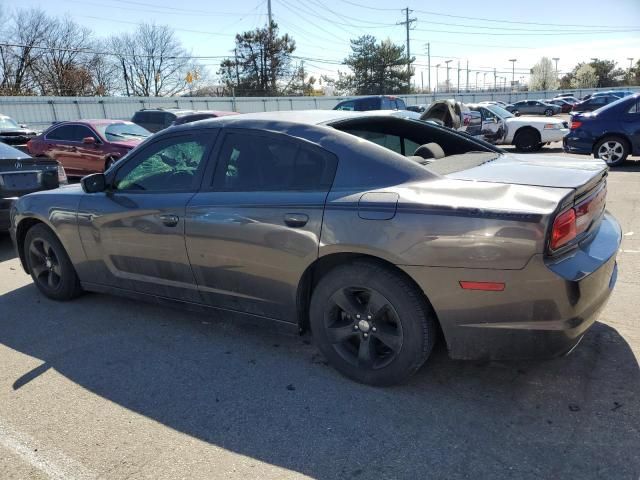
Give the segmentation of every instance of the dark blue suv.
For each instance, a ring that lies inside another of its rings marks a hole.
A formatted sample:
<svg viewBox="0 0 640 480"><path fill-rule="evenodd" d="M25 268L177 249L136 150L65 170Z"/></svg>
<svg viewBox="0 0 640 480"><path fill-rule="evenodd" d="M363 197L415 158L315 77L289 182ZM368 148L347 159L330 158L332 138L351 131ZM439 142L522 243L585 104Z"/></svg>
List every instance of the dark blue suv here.
<svg viewBox="0 0 640 480"><path fill-rule="evenodd" d="M375 96L361 97L349 100L342 101L335 106L333 110L361 111L382 110L406 110L406 103L400 98L394 96L380 95Z"/></svg>
<svg viewBox="0 0 640 480"><path fill-rule="evenodd" d="M609 104L592 112L573 115L571 119L570 132L563 139L564 152L582 154L592 154L597 158L601 158L610 166L620 165L625 161L628 155L640 155L640 94L634 94Z"/></svg>

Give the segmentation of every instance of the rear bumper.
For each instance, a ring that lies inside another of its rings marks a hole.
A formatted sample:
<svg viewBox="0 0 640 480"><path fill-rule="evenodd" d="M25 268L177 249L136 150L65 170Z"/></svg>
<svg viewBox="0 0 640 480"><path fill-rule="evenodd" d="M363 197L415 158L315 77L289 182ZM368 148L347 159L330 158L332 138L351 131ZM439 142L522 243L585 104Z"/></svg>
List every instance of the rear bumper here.
<svg viewBox="0 0 640 480"><path fill-rule="evenodd" d="M593 151L594 142L592 137L580 136L575 132L568 132L570 133L563 138L563 148L565 152L570 153L578 154L591 155Z"/></svg>
<svg viewBox="0 0 640 480"><path fill-rule="evenodd" d="M434 307L446 339L451 358L464 359L526 359L555 357L571 351L594 322L605 305L616 282L617 276L616 254L621 240L620 227L613 217L606 213L595 235L568 256L552 261L536 254L522 270L456 269L420 267L403 267L422 287ZM505 289L501 292L470 290L462 290L458 284L462 281L505 282Z"/></svg>
<svg viewBox="0 0 640 480"><path fill-rule="evenodd" d="M564 128L560 129L550 129L541 131L541 142L543 143L558 142L563 140L565 136L569 133L569 129Z"/></svg>

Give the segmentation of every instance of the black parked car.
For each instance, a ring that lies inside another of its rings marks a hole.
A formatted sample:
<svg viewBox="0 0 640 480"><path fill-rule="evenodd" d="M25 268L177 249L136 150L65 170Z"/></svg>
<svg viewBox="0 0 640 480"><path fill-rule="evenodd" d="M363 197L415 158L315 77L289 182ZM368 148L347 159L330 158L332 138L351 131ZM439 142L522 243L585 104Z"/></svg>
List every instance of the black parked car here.
<svg viewBox="0 0 640 480"><path fill-rule="evenodd" d="M36 132L25 125L21 125L14 121L11 117L0 115L0 142L10 145L17 146L24 146L32 138L36 136Z"/></svg>
<svg viewBox="0 0 640 480"><path fill-rule="evenodd" d="M68 183L63 167L54 160L44 157L34 158L23 152L0 142L0 231L8 231L10 224L10 210L14 200L22 195L37 191L57 188L61 184Z"/></svg>
<svg viewBox="0 0 640 480"><path fill-rule="evenodd" d="M236 114L235 112L219 111L204 111L177 109L170 109L158 108L156 109L143 109L136 112L132 117L131 121L151 132L155 133L171 126L211 118Z"/></svg>
<svg viewBox="0 0 640 480"><path fill-rule="evenodd" d="M363 97L342 101L335 106L333 110L356 111L387 110L403 110L407 109L405 102L401 99L394 96L378 95L380 96L373 96Z"/></svg>

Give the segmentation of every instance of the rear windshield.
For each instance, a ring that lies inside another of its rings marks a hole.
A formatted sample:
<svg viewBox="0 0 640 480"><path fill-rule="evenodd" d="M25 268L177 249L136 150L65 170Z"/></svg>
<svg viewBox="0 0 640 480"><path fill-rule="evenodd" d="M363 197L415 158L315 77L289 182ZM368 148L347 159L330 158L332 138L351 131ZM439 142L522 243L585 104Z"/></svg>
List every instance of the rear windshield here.
<svg viewBox="0 0 640 480"><path fill-rule="evenodd" d="M128 122L121 123L98 125L96 127L105 138L108 141L128 140L137 139L143 139L151 135L149 131L134 123Z"/></svg>
<svg viewBox="0 0 640 480"><path fill-rule="evenodd" d="M31 158L27 154L17 149L5 144L0 141L0 159L14 159Z"/></svg>
<svg viewBox="0 0 640 480"><path fill-rule="evenodd" d="M12 119L9 117L1 117L0 115L0 128L19 128L18 124Z"/></svg>

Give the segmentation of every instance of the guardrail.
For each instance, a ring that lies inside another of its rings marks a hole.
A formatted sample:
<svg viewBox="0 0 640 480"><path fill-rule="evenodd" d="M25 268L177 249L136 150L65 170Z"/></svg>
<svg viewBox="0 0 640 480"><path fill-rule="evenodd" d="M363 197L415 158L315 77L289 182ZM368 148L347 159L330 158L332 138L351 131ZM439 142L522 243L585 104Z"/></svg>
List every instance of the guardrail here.
<svg viewBox="0 0 640 480"><path fill-rule="evenodd" d="M331 109L339 102L352 97L324 96L306 97L55 97L17 96L15 97L0 97L0 114L8 115L20 123L24 123L37 129L43 129L55 122L69 120L105 118L122 119L130 119L135 111L144 108L178 108L194 110L224 110L244 113L264 111L319 109ZM399 95L408 105L427 104L437 99L453 98L470 103L488 100L502 100L510 103L525 99L542 99L551 98L562 93L571 93L578 97L598 91L612 89L587 89L523 92L479 91L475 92Z"/></svg>

